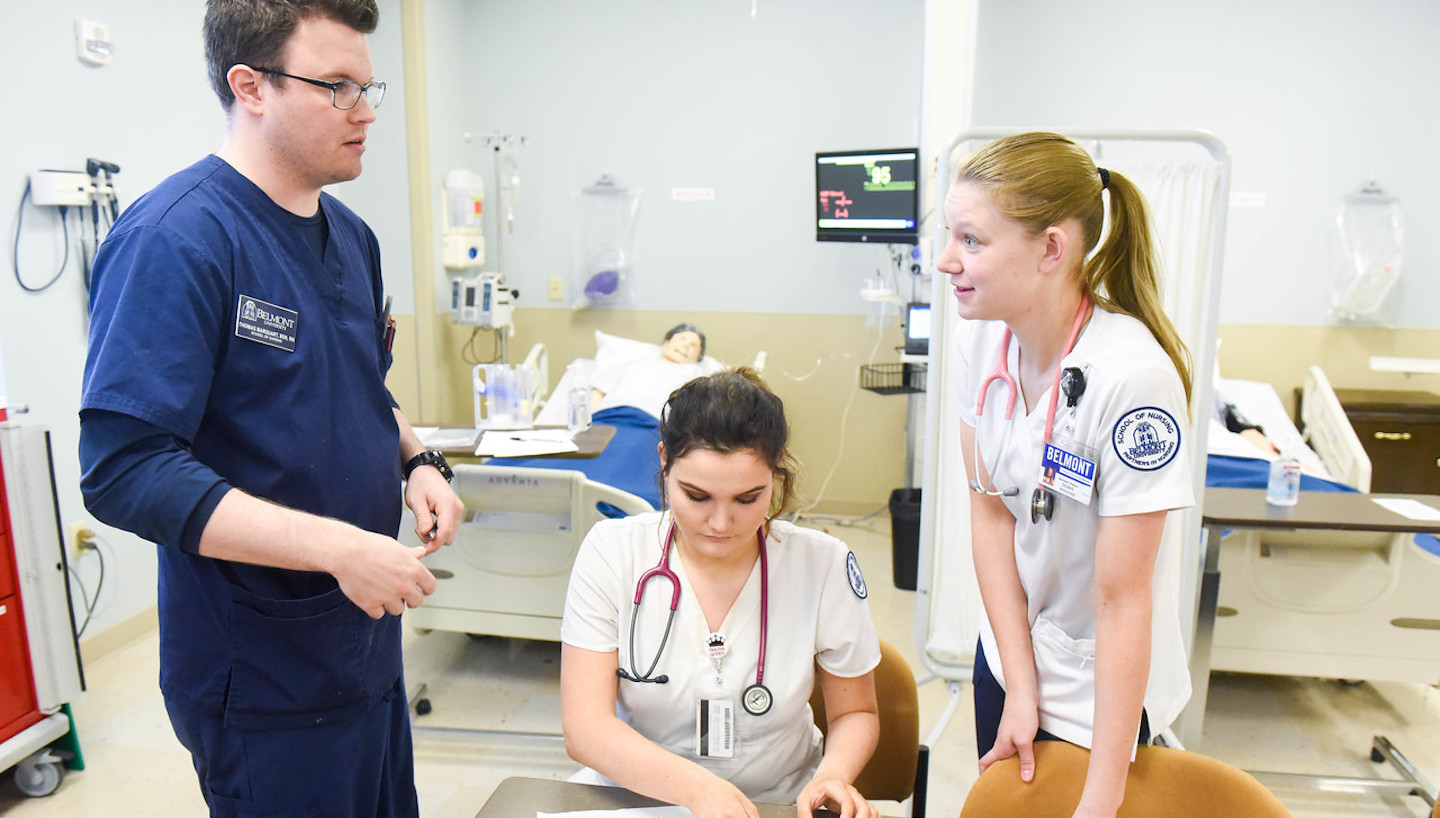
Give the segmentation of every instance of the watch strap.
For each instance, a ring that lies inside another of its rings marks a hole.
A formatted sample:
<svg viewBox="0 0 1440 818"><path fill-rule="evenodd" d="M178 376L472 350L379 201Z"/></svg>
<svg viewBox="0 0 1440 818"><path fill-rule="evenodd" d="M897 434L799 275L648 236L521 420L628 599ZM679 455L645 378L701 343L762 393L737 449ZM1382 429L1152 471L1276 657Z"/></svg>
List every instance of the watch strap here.
<svg viewBox="0 0 1440 818"><path fill-rule="evenodd" d="M402 479L407 481L414 469L426 465L435 466L448 482L452 480L454 475L452 470L443 454L437 450L428 450L416 455L407 461L402 468Z"/></svg>

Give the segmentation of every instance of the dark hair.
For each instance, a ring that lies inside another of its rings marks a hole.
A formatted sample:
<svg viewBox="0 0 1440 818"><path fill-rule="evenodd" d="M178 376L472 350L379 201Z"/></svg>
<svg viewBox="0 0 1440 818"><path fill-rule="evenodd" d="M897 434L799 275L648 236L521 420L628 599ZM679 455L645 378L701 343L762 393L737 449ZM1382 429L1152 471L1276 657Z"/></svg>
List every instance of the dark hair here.
<svg viewBox="0 0 1440 818"><path fill-rule="evenodd" d="M686 323L681 323L670 329L664 336L663 341L669 341L673 336L682 332L693 332L698 336L700 344L700 357L703 358L705 354L706 344L706 336L699 328L692 324Z"/></svg>
<svg viewBox="0 0 1440 818"><path fill-rule="evenodd" d="M747 367L738 367L692 380L671 393L661 414L660 435L665 454L661 475L662 482L674 463L696 449L703 449L725 454L747 451L753 452L770 467L777 480L768 515L771 519L790 510L796 500L798 465L787 450L788 428L781 399L775 395L754 370Z"/></svg>
<svg viewBox="0 0 1440 818"><path fill-rule="evenodd" d="M228 71L237 64L284 70L285 66L277 65L286 44L301 21L313 17L333 20L364 34L372 34L378 22L378 9L375 0L208 0L203 26L205 53L210 82L224 109L229 112L235 100L227 78ZM266 76L271 82L278 82L284 78Z"/></svg>
<svg viewBox="0 0 1440 818"><path fill-rule="evenodd" d="M1002 138L980 149L957 171L955 182L973 182L985 188L996 211L1024 226L1033 237L1043 233L1047 228L1073 218L1080 223L1087 255L1100 242L1105 213L1102 191L1109 192L1111 225L1103 244L1083 265L1083 287L1097 303L1109 310L1124 313L1141 321L1151 332L1178 371L1189 399L1192 379L1189 353L1162 307L1158 284L1160 265L1151 231L1150 216L1142 193L1133 182L1113 169L1103 176L1083 148L1065 136L1035 131Z"/></svg>

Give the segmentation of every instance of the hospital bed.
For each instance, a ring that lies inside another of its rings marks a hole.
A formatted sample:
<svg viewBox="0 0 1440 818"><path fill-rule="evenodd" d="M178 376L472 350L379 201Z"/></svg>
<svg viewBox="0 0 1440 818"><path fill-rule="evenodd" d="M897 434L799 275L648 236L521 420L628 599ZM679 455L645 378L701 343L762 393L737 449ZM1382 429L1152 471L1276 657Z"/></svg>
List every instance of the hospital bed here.
<svg viewBox="0 0 1440 818"><path fill-rule="evenodd" d="M598 412L592 422L614 426L617 432L595 458L494 458L483 464L456 463L453 486L467 507L456 542L424 559L437 579L436 591L418 608L406 612L407 622L414 628L557 641L572 561L589 529L601 519L644 512L659 507L658 420L646 410L622 406ZM659 346L598 332L596 357L572 361L535 418L536 426L565 426L567 395L589 368L613 365L631 356L659 355ZM533 349L523 365L536 367L531 382L544 384L545 351ZM418 544L413 517L407 511L400 539L408 544ZM723 366L710 358L702 368L713 371Z"/></svg>
<svg viewBox="0 0 1440 818"><path fill-rule="evenodd" d="M1221 581L1211 657L1211 669L1260 673L1380 681L1440 683L1440 543L1428 536L1337 531L1310 532L1245 530L1223 537L1219 565ZM1320 367L1311 367L1304 382L1301 403L1304 443L1269 385L1219 380L1216 386L1288 454L1296 453L1307 466L1301 490L1369 490L1370 462ZM1268 460L1243 457L1244 451L1226 444L1224 434L1212 428L1207 485L1263 488Z"/></svg>

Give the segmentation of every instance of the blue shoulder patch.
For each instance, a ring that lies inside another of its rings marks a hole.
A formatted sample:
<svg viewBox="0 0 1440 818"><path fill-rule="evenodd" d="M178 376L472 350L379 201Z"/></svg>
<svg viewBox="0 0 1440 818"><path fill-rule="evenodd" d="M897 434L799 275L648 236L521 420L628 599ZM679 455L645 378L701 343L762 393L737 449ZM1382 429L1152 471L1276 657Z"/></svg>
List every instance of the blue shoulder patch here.
<svg viewBox="0 0 1440 818"><path fill-rule="evenodd" d="M1132 410L1121 417L1112 431L1112 443L1115 451L1122 462L1134 469L1144 471L1158 470L1173 460L1180 448L1181 438L1181 427L1168 412L1157 407L1143 407Z"/></svg>
<svg viewBox="0 0 1440 818"><path fill-rule="evenodd" d="M846 563L847 576L852 590L859 599L866 599L868 595L868 589L855 554L851 551L847 554Z"/></svg>

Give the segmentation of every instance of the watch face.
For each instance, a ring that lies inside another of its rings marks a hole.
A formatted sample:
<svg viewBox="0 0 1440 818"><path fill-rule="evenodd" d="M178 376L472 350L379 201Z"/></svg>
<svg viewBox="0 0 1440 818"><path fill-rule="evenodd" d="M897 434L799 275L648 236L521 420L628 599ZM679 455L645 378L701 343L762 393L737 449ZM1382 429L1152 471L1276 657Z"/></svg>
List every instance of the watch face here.
<svg viewBox="0 0 1440 818"><path fill-rule="evenodd" d="M447 481L453 480L453 471L444 455L439 450L432 450L427 453L426 462L436 467Z"/></svg>

